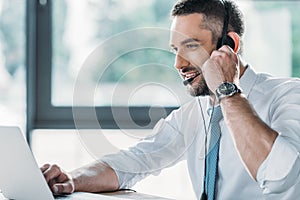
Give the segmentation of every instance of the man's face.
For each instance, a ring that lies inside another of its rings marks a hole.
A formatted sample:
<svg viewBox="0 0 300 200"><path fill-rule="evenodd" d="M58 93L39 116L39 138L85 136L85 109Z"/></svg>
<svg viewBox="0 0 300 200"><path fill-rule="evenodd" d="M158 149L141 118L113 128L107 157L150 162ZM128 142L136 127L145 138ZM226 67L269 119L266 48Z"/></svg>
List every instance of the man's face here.
<svg viewBox="0 0 300 200"><path fill-rule="evenodd" d="M209 95L209 90L202 74L200 68L209 57L211 53L215 48L216 44L212 44L212 33L208 30L203 27L202 18L202 14L191 14L184 16L176 16L173 20L171 28L170 45L172 49L176 56L175 59L175 66L178 70L183 79L195 78L190 82L189 86L189 91L192 96L200 96Z"/></svg>

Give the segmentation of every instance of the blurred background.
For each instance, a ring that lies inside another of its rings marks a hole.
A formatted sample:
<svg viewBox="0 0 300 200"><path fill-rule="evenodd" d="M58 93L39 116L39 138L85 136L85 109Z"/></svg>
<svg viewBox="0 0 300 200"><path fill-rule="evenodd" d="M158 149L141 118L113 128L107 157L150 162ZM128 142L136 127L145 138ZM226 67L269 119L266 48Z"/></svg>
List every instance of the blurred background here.
<svg viewBox="0 0 300 200"><path fill-rule="evenodd" d="M41 79L49 80L49 84L43 85L32 104L38 104L40 98L47 97L52 118L60 118L60 112L53 111L66 108L81 107L139 108L143 107L176 108L191 99L187 93L173 65L174 55L168 50L168 31L171 21L169 16L174 0L133 0L129 1L121 0L39 0L32 4L24 0L0 0L0 125L16 125L21 127L26 135L30 136L31 146L39 164L47 162L60 164L68 171L81 166L95 159L93 153L85 143L74 127L57 125L53 123L47 127L47 120L41 125L28 129L28 95L27 90L35 91L36 85L28 85L28 74L30 68L28 59L39 60L34 68L37 75ZM298 12L300 8L300 1L237 1L245 16L246 30L244 38L244 57L256 70L280 76L300 77L300 16ZM184 161L171 168L165 170L158 176L150 176L133 187L140 192L154 194L179 199L195 199ZM32 17L36 19L44 17L45 11L49 14L47 18L51 32L47 34L47 41L36 40L35 45L49 41L51 45L45 51L49 56L44 60L36 54L37 58L28 55L28 51L36 47L28 42L29 37L39 38L40 31L33 37L28 18ZM118 148L122 149L134 144L152 131L147 127L138 129L128 129L125 133L121 128L106 128L101 131L109 141ZM34 109L35 117L47 116L47 110L39 109ZM87 97L84 92L92 89L92 95ZM97 134L98 130L94 129L89 129L90 134ZM48 68L49 73L39 73ZM33 10L27 9L33 4ZM100 61L94 62L96 56ZM82 95L76 96L75 92ZM38 114L43 111L43 115Z"/></svg>

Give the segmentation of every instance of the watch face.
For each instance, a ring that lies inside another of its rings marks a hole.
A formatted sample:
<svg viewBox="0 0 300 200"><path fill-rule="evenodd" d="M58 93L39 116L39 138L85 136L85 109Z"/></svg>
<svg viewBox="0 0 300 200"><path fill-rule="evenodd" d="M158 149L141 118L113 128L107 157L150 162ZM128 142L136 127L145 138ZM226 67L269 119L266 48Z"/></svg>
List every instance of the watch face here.
<svg viewBox="0 0 300 200"><path fill-rule="evenodd" d="M219 87L218 89L220 94L227 95L231 94L234 90L235 92L235 85L231 83L227 82L223 83L219 86Z"/></svg>

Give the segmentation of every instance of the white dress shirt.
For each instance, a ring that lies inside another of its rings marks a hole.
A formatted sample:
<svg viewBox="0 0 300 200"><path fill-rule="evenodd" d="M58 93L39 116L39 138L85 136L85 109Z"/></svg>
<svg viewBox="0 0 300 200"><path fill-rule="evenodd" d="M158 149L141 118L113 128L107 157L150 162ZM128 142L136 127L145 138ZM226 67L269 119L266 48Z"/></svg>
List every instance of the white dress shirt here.
<svg viewBox="0 0 300 200"><path fill-rule="evenodd" d="M293 200L300 199L300 160L299 156L300 148L300 80L290 78L276 78L266 74L257 73L249 66L240 80L240 85L250 104L262 120L279 134L269 155L259 168L256 181L251 177L239 156L228 127L222 119L220 123L222 133L219 152L218 175L216 191L216 200L258 200L262 199L281 200ZM105 156L102 160L107 163L115 170L119 180L120 188L126 188L130 187L143 178L151 174L158 174L163 168L172 166L181 160L186 159L188 164L189 174L198 200L203 190L205 135L209 125L209 115L207 111L211 108L209 97L198 97L174 111L165 119L161 119L153 130L153 134L145 139L135 146L115 154Z"/></svg>

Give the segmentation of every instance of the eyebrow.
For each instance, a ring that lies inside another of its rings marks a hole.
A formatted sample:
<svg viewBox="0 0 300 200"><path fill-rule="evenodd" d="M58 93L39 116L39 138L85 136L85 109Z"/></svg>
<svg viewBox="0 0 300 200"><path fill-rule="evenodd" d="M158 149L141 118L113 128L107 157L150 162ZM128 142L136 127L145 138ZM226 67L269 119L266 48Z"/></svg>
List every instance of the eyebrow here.
<svg viewBox="0 0 300 200"><path fill-rule="evenodd" d="M189 38L185 40L180 43L182 45L192 42L200 42L200 40L196 38Z"/></svg>
<svg viewBox="0 0 300 200"><path fill-rule="evenodd" d="M189 38L185 40L180 43L180 45L184 45L191 42L201 42L199 39L195 38ZM174 47L176 45L170 44L170 47Z"/></svg>

